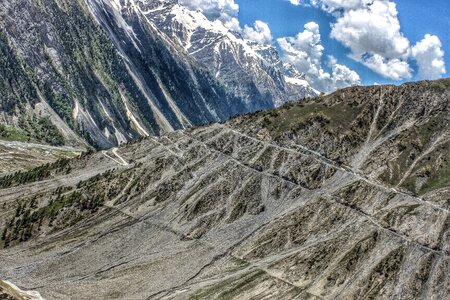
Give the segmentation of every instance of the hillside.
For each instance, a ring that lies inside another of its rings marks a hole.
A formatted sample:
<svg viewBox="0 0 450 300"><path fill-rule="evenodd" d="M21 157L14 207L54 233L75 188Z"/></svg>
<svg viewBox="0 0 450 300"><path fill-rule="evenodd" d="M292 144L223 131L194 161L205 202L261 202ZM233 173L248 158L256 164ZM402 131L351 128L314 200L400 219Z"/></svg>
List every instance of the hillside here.
<svg viewBox="0 0 450 300"><path fill-rule="evenodd" d="M299 104L288 104L277 109L239 116L225 123L193 128L148 138L106 151L92 153L0 179L0 216L3 239L0 260L0 275L23 289L38 291L46 299L405 299L446 299L450 290L449 268L450 262L450 166L450 130L449 119L450 79L440 81L411 83L395 86L353 87Z"/></svg>
<svg viewBox="0 0 450 300"><path fill-rule="evenodd" d="M260 68L255 71L244 69L248 89L237 92L230 88L235 82L224 78L216 78L214 70L207 69L208 63L197 60L181 46L176 44L150 19L145 16L144 8L156 1L140 0L115 1L109 0L13 0L0 3L0 125L6 128L7 133L0 131L0 140L6 137L55 146L70 146L87 149L91 146L98 149L107 149L145 136L162 134L176 130L225 120L237 114L275 107L278 102L270 92L261 92L254 86L259 71L264 73L264 81L280 81L272 78L270 74L280 77L274 68L269 66L269 75ZM303 85L277 91L279 98L287 99L287 93L297 100L316 94L304 80ZM264 65L263 59L257 59L253 64ZM235 37L235 42L241 45L244 41ZM234 66L234 72L240 70L240 66ZM265 84L259 82L259 90ZM215 50L209 49L210 54Z"/></svg>

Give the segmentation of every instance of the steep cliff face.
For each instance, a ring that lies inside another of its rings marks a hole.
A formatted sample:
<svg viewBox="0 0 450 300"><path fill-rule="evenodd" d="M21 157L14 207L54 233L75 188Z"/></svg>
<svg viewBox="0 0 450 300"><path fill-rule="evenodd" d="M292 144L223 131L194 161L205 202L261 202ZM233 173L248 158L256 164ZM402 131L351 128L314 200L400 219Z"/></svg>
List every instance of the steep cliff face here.
<svg viewBox="0 0 450 300"><path fill-rule="evenodd" d="M100 148L107 148L142 136L155 135L194 125L198 125L224 120L236 114L274 106L272 102L254 98L250 101L241 95L236 95L214 77L205 67L194 60L182 49L173 44L144 14L134 1L127 1L128 6L118 7L117 1L99 0L74 1L60 0L14 0L0 4L0 36L1 66L0 83L2 88L0 118L1 124L16 127L29 141L37 141L54 145L68 144L82 146L86 142Z"/></svg>
<svg viewBox="0 0 450 300"><path fill-rule="evenodd" d="M406 84L399 87L385 86L345 89L325 97L234 118L228 122L178 131L110 150L87 155L0 179L0 225L4 235L0 259L0 274L23 289L38 290L45 299L212 299L216 298L239 299L447 299L449 294L450 236L449 208L450 182L449 154L450 144L449 110L450 80Z"/></svg>
<svg viewBox="0 0 450 300"><path fill-rule="evenodd" d="M82 3L69 1L9 1L1 5L1 19L4 42L16 60L22 62L13 69L18 70L19 80L28 81L26 86L29 91L29 97L21 97L14 102L26 109L2 112L6 119L11 121L6 123L23 129L20 123L14 120L23 118L24 115L33 117L40 114L35 105L40 104L48 115L55 116L52 123L61 128L65 124L69 126L68 132L75 131L90 143L104 147L137 135L126 118L124 104L119 94L119 84L125 84L126 72L120 68L124 65L106 35L90 16L86 8ZM128 93L136 88L129 79ZM2 104L9 100L2 97ZM16 89L13 85L11 89L14 94Z"/></svg>

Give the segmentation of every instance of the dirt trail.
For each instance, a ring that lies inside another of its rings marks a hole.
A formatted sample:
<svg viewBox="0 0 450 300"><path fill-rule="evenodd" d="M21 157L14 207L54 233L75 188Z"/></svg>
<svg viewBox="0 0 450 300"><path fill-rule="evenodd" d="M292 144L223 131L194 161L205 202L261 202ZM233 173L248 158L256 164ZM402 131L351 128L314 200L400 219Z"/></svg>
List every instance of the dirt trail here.
<svg viewBox="0 0 450 300"><path fill-rule="evenodd" d="M313 156L318 160L325 164L335 168L346 173L354 176L358 179L389 192L394 192L394 193L409 197L423 204L431 206L436 209L450 214L450 211L439 206L433 203L426 201L421 198L413 196L413 195L400 191L394 187L379 183L368 177L360 173L360 171L349 166L345 165L341 165L334 161L325 157L316 151L310 149L305 146L296 144L300 149L308 153ZM296 150L261 141L253 137L247 135L229 127L224 125L217 125L223 128L250 139L257 141L261 143L266 143L275 148L280 149L298 154L304 154ZM402 130L413 125L412 123L409 123L402 127L397 130ZM387 139L399 133L395 131L390 134L383 139ZM380 144L383 142L379 142Z"/></svg>

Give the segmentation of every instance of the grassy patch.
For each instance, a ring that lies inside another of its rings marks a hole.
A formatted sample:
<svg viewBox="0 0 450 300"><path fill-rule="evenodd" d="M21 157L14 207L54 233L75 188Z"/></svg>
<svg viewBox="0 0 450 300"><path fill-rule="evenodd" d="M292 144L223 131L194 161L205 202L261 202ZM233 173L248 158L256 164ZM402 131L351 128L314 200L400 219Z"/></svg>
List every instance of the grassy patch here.
<svg viewBox="0 0 450 300"><path fill-rule="evenodd" d="M439 92L443 92L446 90L450 90L450 79L441 79L443 80L432 81L430 84L430 88L435 91Z"/></svg>
<svg viewBox="0 0 450 300"><path fill-rule="evenodd" d="M431 139L434 133L438 132L442 130L443 126L445 126L444 116L442 115L436 115L432 117L431 117L429 121L426 123L418 127L418 131L422 145L425 145L430 142Z"/></svg>
<svg viewBox="0 0 450 300"><path fill-rule="evenodd" d="M10 141L12 141L29 142L30 140L29 136L23 131L17 128L13 127L11 127L0 124L0 139Z"/></svg>
<svg viewBox="0 0 450 300"><path fill-rule="evenodd" d="M419 194L424 194L431 191L442 188L450 184L450 143L446 143L441 147L442 153L445 153L443 158L442 165L438 168L433 168L433 172L430 178L427 183L423 186L419 192Z"/></svg>
<svg viewBox="0 0 450 300"><path fill-rule="evenodd" d="M20 199L17 202L15 212L11 219L6 222L6 226L2 229L0 239L4 248L9 247L28 240L42 233L51 233L72 226L97 212L106 200L116 197L126 184L126 181L120 179L111 171L106 171L105 173L97 175L85 181L80 182L75 189L71 186L59 187L50 194L36 195L30 198Z"/></svg>
<svg viewBox="0 0 450 300"><path fill-rule="evenodd" d="M350 124L360 112L360 108L356 106L350 106L345 103L340 103L330 106L320 103L305 103L277 110L268 111L264 117L264 123L272 135L273 136L279 136L279 135L314 119L322 122L326 129L331 130L338 130L348 128Z"/></svg>

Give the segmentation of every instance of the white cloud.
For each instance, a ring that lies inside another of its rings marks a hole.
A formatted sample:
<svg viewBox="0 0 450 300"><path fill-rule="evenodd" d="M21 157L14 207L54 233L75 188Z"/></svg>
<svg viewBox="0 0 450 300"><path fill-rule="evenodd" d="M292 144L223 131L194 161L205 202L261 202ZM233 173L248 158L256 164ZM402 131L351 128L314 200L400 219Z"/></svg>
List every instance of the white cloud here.
<svg viewBox="0 0 450 300"><path fill-rule="evenodd" d="M366 66L381 75L385 77L397 80L411 77L410 69L406 60L408 55L409 47L409 41L400 31L400 24L396 14L398 14L395 3L387 1L376 1L369 5L362 3L358 6L355 0L354 6L362 8L352 9L343 13L332 26L331 37L339 41L347 47L351 49L351 57L361 62ZM348 2L344 9L349 8Z"/></svg>
<svg viewBox="0 0 450 300"><path fill-rule="evenodd" d="M341 89L342 88L355 85L359 85L361 83L359 75L354 71L343 65L338 64L334 64L333 66L332 64L332 73L331 80L332 78L331 90Z"/></svg>
<svg viewBox="0 0 450 300"><path fill-rule="evenodd" d="M362 8L368 4L373 2L373 0L312 0L310 1L313 6L319 7L323 10L327 12L332 13L340 12L353 9L357 9Z"/></svg>
<svg viewBox="0 0 450 300"><path fill-rule="evenodd" d="M388 59L378 54L367 54L361 61L364 65L379 74L387 78L395 80L407 79L412 78L411 69L407 61L400 59L396 58Z"/></svg>
<svg viewBox="0 0 450 300"><path fill-rule="evenodd" d="M296 37L289 37L281 38L277 40L283 52L283 57L286 61L295 66L302 72L306 73L311 76L319 77L321 68L321 57L322 57L324 48L320 43L319 25L313 21L304 25L305 30L303 32L299 32Z"/></svg>
<svg viewBox="0 0 450 300"><path fill-rule="evenodd" d="M332 74L331 78L333 82L332 86L334 90L354 85L360 84L360 78L358 74L354 71L343 65L337 64L337 59L333 56L329 54L328 59L327 66L332 69Z"/></svg>
<svg viewBox="0 0 450 300"><path fill-rule="evenodd" d="M409 40L402 34L396 4L389 0L310 0L311 4L335 16L335 21L332 25L331 37L335 39L351 50L350 57L384 77L395 80L408 79L412 77L412 71L407 60L413 58L417 60L419 67L419 77L424 78L440 78L445 72L445 65L439 39L429 37L411 48Z"/></svg>
<svg viewBox="0 0 450 300"><path fill-rule="evenodd" d="M336 23L332 25L331 37L336 39L351 49L353 54L360 56L365 53L369 52L387 57L393 57L395 58L406 55L409 47L409 42L400 31L400 24L397 15L397 11L395 3L382 1L377 1L372 4L361 9L347 11L342 17L337 19Z"/></svg>
<svg viewBox="0 0 450 300"><path fill-rule="evenodd" d="M330 92L343 87L353 85L360 84L360 79L358 74L345 66L337 64L337 60L333 57L329 57L328 64L332 70L332 74L323 70L321 61L324 49L320 42L321 38L318 23L311 22L304 25L304 31L299 33L294 37L289 37L281 38L277 40L282 51L282 58L287 62L295 66L300 71L304 73L307 79L313 87L321 91Z"/></svg>
<svg viewBox="0 0 450 300"><path fill-rule="evenodd" d="M237 18L239 11L239 5L233 0L179 0L179 3L189 9L194 10L199 10L210 20L218 20L222 21L225 26L233 30L237 30L240 29L239 22Z"/></svg>
<svg viewBox="0 0 450 300"><path fill-rule="evenodd" d="M419 78L424 79L434 79L441 78L446 72L444 59L444 53L441 48L442 46L440 39L434 35L426 34L423 40L418 42L411 50L412 57L416 60L419 67Z"/></svg>
<svg viewBox="0 0 450 300"><path fill-rule="evenodd" d="M259 20L255 21L254 26L252 27L245 25L243 31L243 33L244 37L248 39L256 42L262 44L267 44L271 43L273 38L272 35L271 31L267 23L266 23Z"/></svg>
<svg viewBox="0 0 450 300"><path fill-rule="evenodd" d="M337 64L337 59L332 55L328 55L327 58L327 66L331 68L332 68L333 65Z"/></svg>
<svg viewBox="0 0 450 300"><path fill-rule="evenodd" d="M412 71L407 60L415 59L419 67L419 77L423 79L433 79L441 77L445 73L442 46L438 37L426 34L424 40L411 47L408 39L402 34L396 4L391 0L311 0L307 1L295 0L285 0L294 5L310 4L321 9L334 16L335 20L331 25L332 29L331 36L351 50L349 56L385 78L396 80L408 79L412 77ZM239 7L235 0L179 0L179 3L192 10L201 10L208 19L221 22L228 28L242 33L244 37L262 44L271 43L273 38L269 26L261 21L256 21L253 27L246 25L242 28L238 21ZM321 73L320 60L324 49L316 39L321 37L317 30L309 28L295 37L279 39L280 44L285 45L283 50L290 59L310 70L316 69L319 78L327 77L326 73ZM295 52L300 56L294 60ZM313 22L308 26L318 25Z"/></svg>

